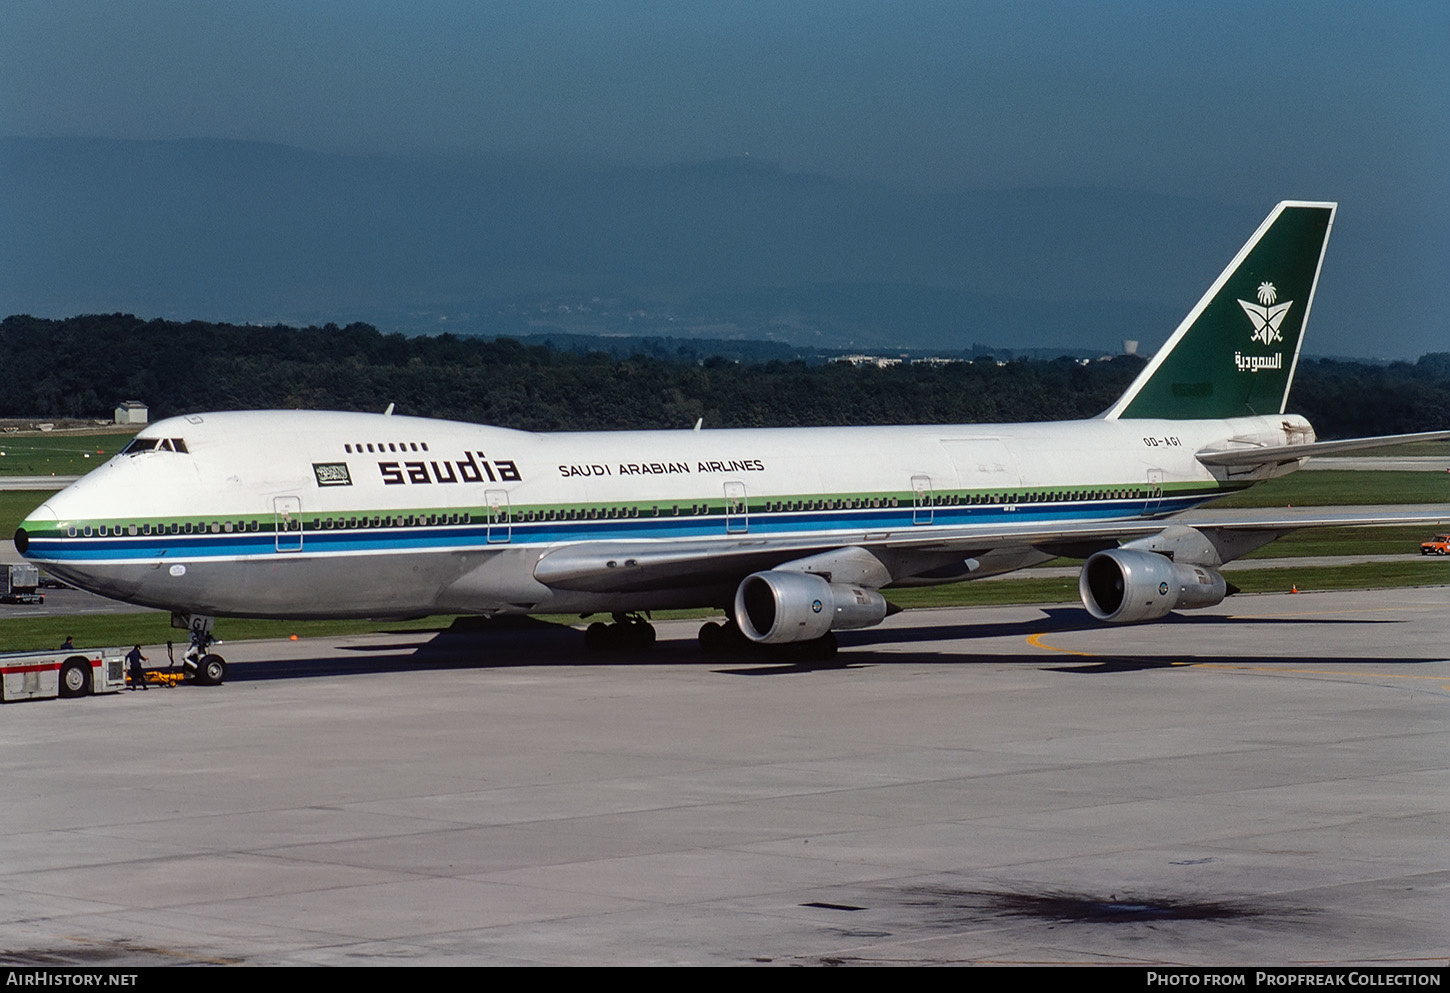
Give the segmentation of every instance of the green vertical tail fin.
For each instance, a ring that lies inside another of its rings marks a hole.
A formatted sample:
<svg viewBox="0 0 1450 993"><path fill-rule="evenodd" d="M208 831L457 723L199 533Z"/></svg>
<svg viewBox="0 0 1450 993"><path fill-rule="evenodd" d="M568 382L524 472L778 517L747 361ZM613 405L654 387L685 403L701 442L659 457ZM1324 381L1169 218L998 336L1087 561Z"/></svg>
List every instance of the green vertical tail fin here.
<svg viewBox="0 0 1450 993"><path fill-rule="evenodd" d="M1102 416L1107 419L1169 418L1174 419L1210 419L1283 413L1337 203L1280 202L1120 399Z"/></svg>

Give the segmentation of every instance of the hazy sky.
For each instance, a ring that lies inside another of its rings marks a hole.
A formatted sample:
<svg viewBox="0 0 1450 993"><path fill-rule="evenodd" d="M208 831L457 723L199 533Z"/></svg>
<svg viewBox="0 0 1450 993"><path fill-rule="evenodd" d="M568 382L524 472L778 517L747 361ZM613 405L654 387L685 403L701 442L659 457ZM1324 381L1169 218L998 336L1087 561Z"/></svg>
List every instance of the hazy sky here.
<svg viewBox="0 0 1450 993"><path fill-rule="evenodd" d="M381 152L501 150L559 152L644 163L751 153L797 169L931 186L1110 185L1260 204L1291 196L1446 198L1450 126L1450 3L1122 2L699 2L487 2L483 0L198 3L193 0L5 0L0 45L0 134L160 138L203 136L269 140L327 150Z"/></svg>
<svg viewBox="0 0 1450 993"><path fill-rule="evenodd" d="M213 137L271 141L324 151L395 155L511 152L645 165L748 154L787 168L917 189L1110 188L1234 204L1256 218L1281 198L1338 200L1344 240L1366 219L1393 233L1360 248L1384 270L1363 273L1360 308L1381 294L1424 295L1404 312L1442 315L1450 303L1444 271L1450 236L1450 2L1030 2L803 0L664 2L265 0L0 0L0 135L129 138ZM1416 327L1396 350L1444 349L1443 327ZM1344 331L1356 343L1372 338L1361 329Z"/></svg>

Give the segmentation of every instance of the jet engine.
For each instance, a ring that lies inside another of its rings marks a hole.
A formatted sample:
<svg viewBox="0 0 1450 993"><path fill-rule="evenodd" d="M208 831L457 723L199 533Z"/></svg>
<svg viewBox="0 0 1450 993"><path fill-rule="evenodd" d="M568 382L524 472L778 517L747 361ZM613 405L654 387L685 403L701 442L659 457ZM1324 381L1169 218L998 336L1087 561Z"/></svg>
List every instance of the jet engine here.
<svg viewBox="0 0 1450 993"><path fill-rule="evenodd" d="M812 640L823 637L830 631L868 627L880 623L888 613L888 605L878 591L850 584L834 584L815 574L778 570L770 570L749 575L738 587L734 604L734 616L739 629L752 641L767 644L779 644Z"/></svg>
<svg viewBox="0 0 1450 993"><path fill-rule="evenodd" d="M1202 566L1178 564L1158 553L1119 548L1096 553L1085 562L1079 578L1080 597L1093 618L1111 623L1130 623L1161 618L1176 608L1190 609L1217 605L1227 594L1228 588L1222 575L1215 570Z"/></svg>

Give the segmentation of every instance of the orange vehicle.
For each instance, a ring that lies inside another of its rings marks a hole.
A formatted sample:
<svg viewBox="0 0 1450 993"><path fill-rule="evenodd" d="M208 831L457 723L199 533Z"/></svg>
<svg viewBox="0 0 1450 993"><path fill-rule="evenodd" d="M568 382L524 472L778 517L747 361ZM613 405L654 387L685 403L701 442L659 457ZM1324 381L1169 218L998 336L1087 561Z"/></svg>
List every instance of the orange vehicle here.
<svg viewBox="0 0 1450 993"><path fill-rule="evenodd" d="M1441 555L1450 554L1450 534L1439 534L1420 544L1420 551L1422 555L1436 554Z"/></svg>

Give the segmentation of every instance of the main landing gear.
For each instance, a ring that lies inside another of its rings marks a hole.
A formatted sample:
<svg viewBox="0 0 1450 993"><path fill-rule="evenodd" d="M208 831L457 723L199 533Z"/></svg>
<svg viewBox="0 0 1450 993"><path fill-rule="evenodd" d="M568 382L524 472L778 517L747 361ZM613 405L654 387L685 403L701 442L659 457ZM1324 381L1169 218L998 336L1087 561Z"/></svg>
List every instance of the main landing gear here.
<svg viewBox="0 0 1450 993"><path fill-rule="evenodd" d="M754 650L755 646L741 631L733 620L722 622L707 622L700 628L697 638L701 653L708 657L714 657L744 654Z"/></svg>
<svg viewBox="0 0 1450 993"><path fill-rule="evenodd" d="M724 622L707 622L699 629L698 640L701 653L708 657L764 656L770 660L795 664L828 661L836 656L838 647L835 633L829 632L817 639L779 644L757 644L746 637L732 619ZM591 652L602 654L647 653L653 649L656 638L655 629L643 615L635 613L613 613L611 624L599 621L590 624L585 631L585 644Z"/></svg>
<svg viewBox="0 0 1450 993"><path fill-rule="evenodd" d="M737 656L762 652L772 661L796 663L825 661L835 657L839 646L834 633L828 632L820 638L804 641L767 645L753 642L742 633L734 619L721 622L706 622L697 634L701 653L708 657Z"/></svg>
<svg viewBox="0 0 1450 993"><path fill-rule="evenodd" d="M656 638L655 628L640 614L613 613L613 623L595 622L589 625L585 632L585 644L592 652L602 653L647 652L653 648Z"/></svg>

